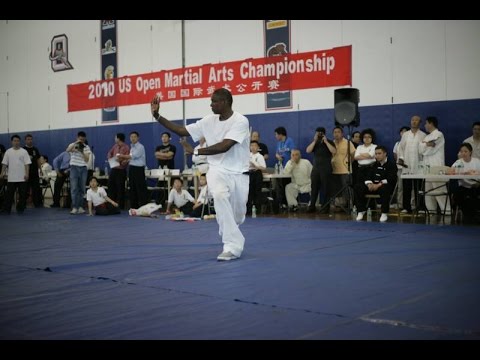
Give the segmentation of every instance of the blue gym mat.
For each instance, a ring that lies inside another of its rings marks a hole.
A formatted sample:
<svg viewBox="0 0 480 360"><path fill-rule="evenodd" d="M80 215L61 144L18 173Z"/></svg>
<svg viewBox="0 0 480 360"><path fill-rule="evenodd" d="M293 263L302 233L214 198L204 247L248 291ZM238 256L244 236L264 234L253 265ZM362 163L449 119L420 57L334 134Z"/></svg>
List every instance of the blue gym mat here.
<svg viewBox="0 0 480 360"><path fill-rule="evenodd" d="M159 219L131 217L125 214L103 217L71 216L65 209L27 209L24 215L0 216L0 339L480 339L480 240L478 227L442 226L390 223L269 218L248 218L241 228L246 238L245 250L240 259L228 262L217 262L216 257L222 250L216 221L176 222Z"/></svg>

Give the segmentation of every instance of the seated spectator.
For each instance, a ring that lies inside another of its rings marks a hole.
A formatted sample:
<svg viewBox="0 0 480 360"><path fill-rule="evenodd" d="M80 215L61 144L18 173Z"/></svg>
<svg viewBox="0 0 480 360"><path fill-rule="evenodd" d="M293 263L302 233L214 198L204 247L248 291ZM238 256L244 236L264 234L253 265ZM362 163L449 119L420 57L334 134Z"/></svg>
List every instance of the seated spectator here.
<svg viewBox="0 0 480 360"><path fill-rule="evenodd" d="M200 174L205 174L209 171L208 170L209 167L207 159L207 155L198 155L192 154L192 167L195 166L198 170ZM193 149L196 150L207 147L206 141L204 137L199 138L199 144Z"/></svg>
<svg viewBox="0 0 480 360"><path fill-rule="evenodd" d="M476 211L480 210L480 187L478 181L467 179L461 179L457 181L459 185L454 194L454 200L461 210L463 222L468 223L474 223ZM480 174L480 159L472 157L473 149L471 143L463 143L460 148L460 158L453 164L451 169L447 172L450 174L458 174L469 175Z"/></svg>
<svg viewBox="0 0 480 360"><path fill-rule="evenodd" d="M354 186L355 194L355 201L358 211L357 221L362 221L366 208L366 203L365 194L376 194L380 195L381 205L381 213L380 222L385 222L388 220L389 204L390 197L395 187L397 173L397 169L395 163L387 160L387 149L383 146L377 146L375 150L375 155L376 161L374 165L370 167L368 172L363 172L358 183Z"/></svg>
<svg viewBox="0 0 480 360"><path fill-rule="evenodd" d="M47 181L49 181L49 173L53 170L51 165L48 162L48 156L44 155L41 155L39 159L40 164L39 175L42 180L42 184L47 184Z"/></svg>
<svg viewBox="0 0 480 360"><path fill-rule="evenodd" d="M208 214L210 215L209 211L204 209L206 205L208 209L208 198L209 196L208 191L208 187L207 183L206 176L207 175L203 174L199 177L200 191L200 192L196 201L193 207L191 214L192 217L201 217L203 210L203 214L209 213Z"/></svg>
<svg viewBox="0 0 480 360"><path fill-rule="evenodd" d="M183 184L183 180L180 178L174 178L173 188L170 192L167 205L166 214L170 214L170 210L173 203L177 209L182 212L186 215L191 215L195 201L191 194L186 190L182 188Z"/></svg>
<svg viewBox="0 0 480 360"><path fill-rule="evenodd" d="M375 149L377 145L374 144L375 138L375 132L369 128L362 131L361 136L363 140L363 144L357 146L355 152L354 159L358 164L358 169L353 176L353 186L359 181L365 177L365 173L369 172L369 167L374 165L376 161L375 158Z"/></svg>
<svg viewBox="0 0 480 360"><path fill-rule="evenodd" d="M100 215L109 215L120 214L119 204L108 197L106 192L104 188L98 186L98 181L96 177L92 177L89 182L90 188L87 192L88 212L87 216Z"/></svg>
<svg viewBox="0 0 480 360"><path fill-rule="evenodd" d="M287 162L284 173L291 175L291 182L285 186L285 192L288 205L292 211L298 211L298 203L297 198L300 193L311 193L311 179L312 165L309 160L301 159L301 155L299 149L293 149L291 152L291 159Z"/></svg>

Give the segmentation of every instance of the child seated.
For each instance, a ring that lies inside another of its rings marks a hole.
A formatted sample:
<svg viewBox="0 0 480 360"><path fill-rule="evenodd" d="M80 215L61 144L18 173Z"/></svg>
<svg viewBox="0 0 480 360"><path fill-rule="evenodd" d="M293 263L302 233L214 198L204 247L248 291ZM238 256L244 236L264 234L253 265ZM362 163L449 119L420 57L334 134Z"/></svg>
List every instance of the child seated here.
<svg viewBox="0 0 480 360"><path fill-rule="evenodd" d="M183 184L183 180L180 178L174 178L173 188L170 192L167 205L166 214L170 214L170 209L173 203L175 207L186 215L190 215L192 212L192 208L195 201L191 194L186 190L182 188Z"/></svg>
<svg viewBox="0 0 480 360"><path fill-rule="evenodd" d="M200 192L198 197L194 205L193 206L193 210L191 214L192 217L201 217L202 215L202 210L204 214L209 214L208 209L208 203L207 192L208 192L206 176L207 175L203 174L199 177ZM206 207L206 209L205 210L202 208Z"/></svg>
<svg viewBox="0 0 480 360"><path fill-rule="evenodd" d="M98 181L96 177L92 177L89 182L90 188L87 192L88 210L88 216L94 216L94 209L96 215L108 215L119 214L120 212L118 203L117 203L109 198L104 188L98 186Z"/></svg>

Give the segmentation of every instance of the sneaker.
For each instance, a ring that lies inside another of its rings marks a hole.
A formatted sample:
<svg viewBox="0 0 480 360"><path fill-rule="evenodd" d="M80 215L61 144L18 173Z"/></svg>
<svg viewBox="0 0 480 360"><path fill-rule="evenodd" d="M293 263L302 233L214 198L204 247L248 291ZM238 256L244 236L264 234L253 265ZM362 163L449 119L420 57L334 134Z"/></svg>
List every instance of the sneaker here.
<svg viewBox="0 0 480 360"><path fill-rule="evenodd" d="M71 212L69 213L72 214L77 214L78 212L77 208L72 208Z"/></svg>
<svg viewBox="0 0 480 360"><path fill-rule="evenodd" d="M85 210L81 207L79 207L78 210L78 214L84 214L85 212Z"/></svg>
<svg viewBox="0 0 480 360"><path fill-rule="evenodd" d="M292 212L297 212L298 210L298 206L291 206L290 209Z"/></svg>
<svg viewBox="0 0 480 360"><path fill-rule="evenodd" d="M382 213L380 218L380 222L386 222L388 219L388 214L386 213Z"/></svg>
<svg viewBox="0 0 480 360"><path fill-rule="evenodd" d="M401 212L403 214L411 214L412 212L412 210L403 209Z"/></svg>
<svg viewBox="0 0 480 360"><path fill-rule="evenodd" d="M219 255L217 256L217 260L222 261L227 261L232 260L240 258L236 256L229 251L225 252L223 252Z"/></svg>
<svg viewBox="0 0 480 360"><path fill-rule="evenodd" d="M364 214L364 212L359 212L357 216L356 221L360 221L363 220Z"/></svg>

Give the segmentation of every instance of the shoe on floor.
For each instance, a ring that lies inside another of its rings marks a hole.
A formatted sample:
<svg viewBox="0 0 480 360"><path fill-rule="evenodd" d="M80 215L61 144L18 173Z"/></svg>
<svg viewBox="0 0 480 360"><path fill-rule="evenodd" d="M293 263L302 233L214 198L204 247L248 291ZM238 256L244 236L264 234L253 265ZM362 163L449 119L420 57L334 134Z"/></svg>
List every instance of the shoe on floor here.
<svg viewBox="0 0 480 360"><path fill-rule="evenodd" d="M78 212L77 208L72 208L71 212L69 213L72 214L77 214Z"/></svg>
<svg viewBox="0 0 480 360"><path fill-rule="evenodd" d="M85 210L81 207L79 207L78 210L78 214L84 214L85 212Z"/></svg>
<svg viewBox="0 0 480 360"><path fill-rule="evenodd" d="M217 256L217 260L222 261L227 261L232 260L240 258L236 256L229 251L226 252L223 252Z"/></svg>
<svg viewBox="0 0 480 360"><path fill-rule="evenodd" d="M388 214L386 213L382 213L380 218L380 222L386 222L388 219Z"/></svg>
<svg viewBox="0 0 480 360"><path fill-rule="evenodd" d="M360 221L363 220L364 214L364 212L359 212L356 218L356 221Z"/></svg>

